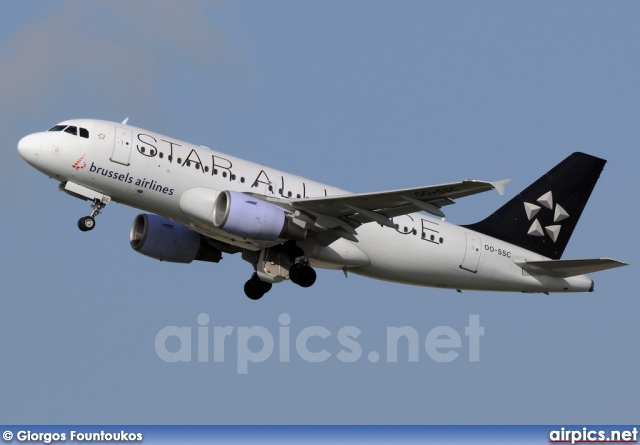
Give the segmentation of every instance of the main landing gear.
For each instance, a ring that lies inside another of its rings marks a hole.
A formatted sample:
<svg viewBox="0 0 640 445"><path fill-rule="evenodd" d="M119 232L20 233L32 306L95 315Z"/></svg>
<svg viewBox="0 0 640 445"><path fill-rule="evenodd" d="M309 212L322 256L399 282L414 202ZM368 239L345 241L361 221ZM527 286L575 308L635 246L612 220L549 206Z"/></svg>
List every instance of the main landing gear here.
<svg viewBox="0 0 640 445"><path fill-rule="evenodd" d="M301 263L295 263L291 268L289 272L289 277L292 282L302 287L306 288L311 286L315 283L316 279L316 273L314 269L307 264Z"/></svg>
<svg viewBox="0 0 640 445"><path fill-rule="evenodd" d="M92 230L95 226L95 219L101 212L108 203L109 201L94 199L91 207L92 209L90 216L81 217L78 221L78 228L82 231L88 231Z"/></svg>
<svg viewBox="0 0 640 445"><path fill-rule="evenodd" d="M255 271L250 279L244 284L244 290L247 297L253 300L259 299L271 289L273 283L278 283L288 279L295 284L305 288L312 286L316 280L316 272L309 264L308 260L303 251L294 244L284 244L259 251L252 251L244 250L243 259L253 265ZM296 263L296 258L300 259L302 256L302 261Z"/></svg>
<svg viewBox="0 0 640 445"><path fill-rule="evenodd" d="M312 286L316 280L316 273L314 269L307 264L297 263L292 265L289 271L289 279L294 283L305 288ZM245 283L244 288L245 295L252 300L257 300L264 296L272 288L272 284L273 283L261 280L257 273L254 273L250 279Z"/></svg>
<svg viewBox="0 0 640 445"><path fill-rule="evenodd" d="M247 297L253 300L258 300L266 293L271 289L273 283L266 282L261 280L255 272L250 279L245 283L244 287L244 291Z"/></svg>

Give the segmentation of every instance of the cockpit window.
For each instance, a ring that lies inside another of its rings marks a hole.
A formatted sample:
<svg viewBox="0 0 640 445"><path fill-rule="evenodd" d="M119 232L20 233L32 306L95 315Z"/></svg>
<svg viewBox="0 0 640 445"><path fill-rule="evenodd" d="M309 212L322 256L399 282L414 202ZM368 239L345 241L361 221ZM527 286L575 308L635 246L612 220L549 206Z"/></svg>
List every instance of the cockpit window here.
<svg viewBox="0 0 640 445"><path fill-rule="evenodd" d="M89 131L86 129L81 127L79 128L75 126L63 125L57 125L47 130L50 132L59 131L63 131L72 135L77 136L79 131L79 136L85 138L89 138Z"/></svg>

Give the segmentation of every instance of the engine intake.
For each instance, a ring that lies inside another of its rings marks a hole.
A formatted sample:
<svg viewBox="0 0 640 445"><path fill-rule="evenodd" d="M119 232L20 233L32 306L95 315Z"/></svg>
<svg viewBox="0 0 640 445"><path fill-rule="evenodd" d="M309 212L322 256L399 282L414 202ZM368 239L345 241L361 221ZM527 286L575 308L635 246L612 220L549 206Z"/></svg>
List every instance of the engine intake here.
<svg viewBox="0 0 640 445"><path fill-rule="evenodd" d="M283 208L254 197L234 191L223 191L216 198L213 210L213 223L215 227L244 238L259 240L273 241L277 239L303 240L306 236L306 230L294 223Z"/></svg>
<svg viewBox="0 0 640 445"><path fill-rule="evenodd" d="M212 262L219 262L222 255L221 251L208 244L201 235L182 225L165 217L153 214L140 214L135 219L130 230L130 243L132 248L139 253L161 261L180 263L190 263L194 260Z"/></svg>

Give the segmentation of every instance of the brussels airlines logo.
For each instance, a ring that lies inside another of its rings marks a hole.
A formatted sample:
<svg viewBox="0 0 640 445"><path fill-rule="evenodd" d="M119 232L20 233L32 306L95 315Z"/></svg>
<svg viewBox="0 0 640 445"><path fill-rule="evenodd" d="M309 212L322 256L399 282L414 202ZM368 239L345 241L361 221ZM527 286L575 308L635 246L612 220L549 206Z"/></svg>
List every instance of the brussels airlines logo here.
<svg viewBox="0 0 640 445"><path fill-rule="evenodd" d="M86 162L83 161L83 158L86 156L84 155L76 161L71 167L77 170L78 170L86 168L87 166Z"/></svg>
<svg viewBox="0 0 640 445"><path fill-rule="evenodd" d="M558 239L561 228L561 225L557 224L548 225L543 228L536 216L543 207L554 211L553 222L555 223L559 222L569 217L569 213L557 203L554 208L552 191L549 191L536 200L540 205L524 202L525 211L529 221L533 220L533 221L527 233L528 235L535 236L544 237L546 232L554 243Z"/></svg>

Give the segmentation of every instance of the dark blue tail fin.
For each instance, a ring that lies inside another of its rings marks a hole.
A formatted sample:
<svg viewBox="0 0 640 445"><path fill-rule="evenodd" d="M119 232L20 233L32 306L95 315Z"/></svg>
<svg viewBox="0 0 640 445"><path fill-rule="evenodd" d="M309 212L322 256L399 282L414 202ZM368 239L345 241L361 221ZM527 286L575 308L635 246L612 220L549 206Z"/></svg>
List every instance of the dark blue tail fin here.
<svg viewBox="0 0 640 445"><path fill-rule="evenodd" d="M552 259L560 259L565 249L586 204L607 161L584 153L577 152L572 154L483 221L465 227L524 248Z"/></svg>

